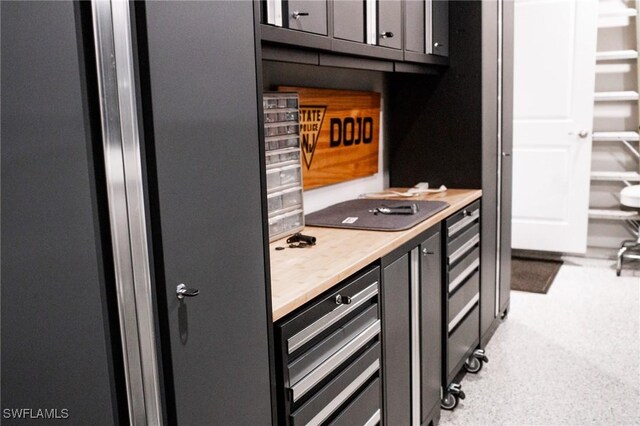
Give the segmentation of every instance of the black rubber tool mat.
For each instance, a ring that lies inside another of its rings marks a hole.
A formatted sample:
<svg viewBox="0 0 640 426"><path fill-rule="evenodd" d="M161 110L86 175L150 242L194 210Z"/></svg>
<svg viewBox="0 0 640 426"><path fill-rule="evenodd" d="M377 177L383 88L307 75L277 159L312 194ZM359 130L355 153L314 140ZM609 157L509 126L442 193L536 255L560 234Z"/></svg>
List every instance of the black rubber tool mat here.
<svg viewBox="0 0 640 426"><path fill-rule="evenodd" d="M561 260L545 260L516 257L512 257L512 270L511 289L514 290L546 294L554 280L559 270L563 263Z"/></svg>
<svg viewBox="0 0 640 426"><path fill-rule="evenodd" d="M414 226L448 207L448 203L440 201L385 200L375 199L355 199L333 205L324 209L305 216L305 225L314 226L381 231L399 231L408 229ZM395 215L375 214L369 211L381 207L389 207L410 206L415 203L418 208L417 214L407 215Z"/></svg>

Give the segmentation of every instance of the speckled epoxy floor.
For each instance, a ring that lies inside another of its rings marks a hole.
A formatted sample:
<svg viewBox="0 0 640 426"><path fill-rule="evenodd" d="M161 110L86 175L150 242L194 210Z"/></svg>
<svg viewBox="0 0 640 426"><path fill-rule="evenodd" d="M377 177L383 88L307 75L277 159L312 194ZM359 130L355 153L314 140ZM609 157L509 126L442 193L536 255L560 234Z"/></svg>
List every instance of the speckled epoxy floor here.
<svg viewBox="0 0 640 426"><path fill-rule="evenodd" d="M462 382L466 397L453 412L442 411L440 426L486 425L640 425L640 273L625 270L622 277L616 278L611 261L569 259L561 268L555 281L547 295L512 291L509 317L498 329L486 349L490 362L476 375L468 374Z"/></svg>

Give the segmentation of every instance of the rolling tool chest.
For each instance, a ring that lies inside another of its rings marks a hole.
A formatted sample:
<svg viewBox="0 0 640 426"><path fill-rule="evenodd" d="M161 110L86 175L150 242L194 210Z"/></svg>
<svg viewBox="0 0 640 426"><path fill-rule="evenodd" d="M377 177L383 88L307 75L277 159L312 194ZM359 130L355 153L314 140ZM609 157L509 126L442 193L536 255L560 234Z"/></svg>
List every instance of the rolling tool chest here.
<svg viewBox="0 0 640 426"><path fill-rule="evenodd" d="M379 290L380 267L369 267L334 288L309 306L293 313L276 324L275 330L277 350L278 399L281 410L279 423L289 425L377 425L381 417L381 358Z"/></svg>
<svg viewBox="0 0 640 426"><path fill-rule="evenodd" d="M468 372L477 373L487 359L481 349L476 350L480 337L480 305L480 202L476 201L448 218L443 223L443 316L443 359L442 377L443 389L442 408L450 410L454 409L460 399L465 397L459 384L452 382L463 366Z"/></svg>
<svg viewBox="0 0 640 426"><path fill-rule="evenodd" d="M299 130L299 102L297 93L265 93L263 99L265 130L265 141L267 196L269 223L269 240L272 241L301 230L304 226L303 196Z"/></svg>

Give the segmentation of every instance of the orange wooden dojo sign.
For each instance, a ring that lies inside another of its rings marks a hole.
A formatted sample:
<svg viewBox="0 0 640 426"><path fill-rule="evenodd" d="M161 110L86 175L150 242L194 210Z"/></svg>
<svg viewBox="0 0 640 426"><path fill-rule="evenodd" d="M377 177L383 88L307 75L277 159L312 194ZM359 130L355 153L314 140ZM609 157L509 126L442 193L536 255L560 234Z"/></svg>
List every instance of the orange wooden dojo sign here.
<svg viewBox="0 0 640 426"><path fill-rule="evenodd" d="M380 117L380 93L370 92L292 87L278 87L278 91L295 92L299 93L300 115L300 135L302 156L303 182L304 189L315 188L378 173L378 160Z"/></svg>

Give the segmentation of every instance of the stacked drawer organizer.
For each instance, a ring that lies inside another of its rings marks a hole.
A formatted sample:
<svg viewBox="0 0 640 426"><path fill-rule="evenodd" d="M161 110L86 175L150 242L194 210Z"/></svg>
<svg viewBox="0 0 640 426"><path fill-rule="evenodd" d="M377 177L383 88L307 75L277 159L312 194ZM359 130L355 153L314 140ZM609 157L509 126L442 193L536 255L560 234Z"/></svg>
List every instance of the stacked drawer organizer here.
<svg viewBox="0 0 640 426"><path fill-rule="evenodd" d="M443 252L444 256L444 282L443 329L443 384L445 388L450 384L479 343L479 306L480 276L479 272L480 262L480 202L477 201L453 215L445 221L444 226Z"/></svg>
<svg viewBox="0 0 640 426"><path fill-rule="evenodd" d="M276 324L276 343L278 352L278 379L279 423L287 425L379 425L382 414L381 359L379 289L380 267L371 267L351 278L325 295Z"/></svg>
<svg viewBox="0 0 640 426"><path fill-rule="evenodd" d="M294 93L265 93L263 97L265 132L265 138L267 194L269 218L269 228L270 242L303 229L304 223L299 132L299 114L298 95Z"/></svg>

